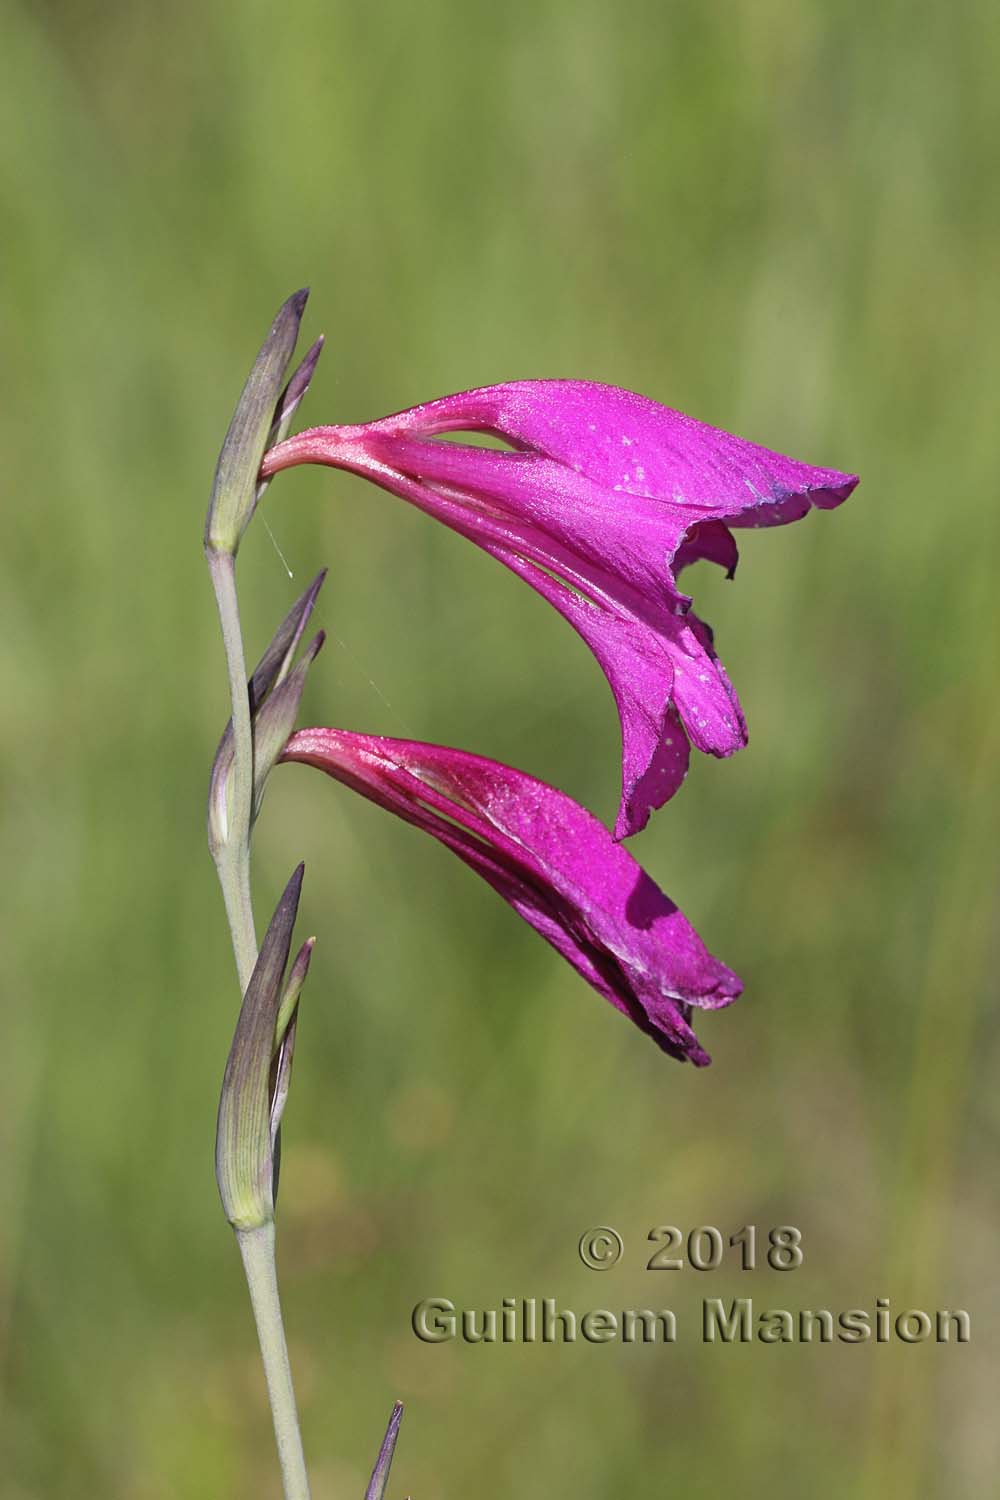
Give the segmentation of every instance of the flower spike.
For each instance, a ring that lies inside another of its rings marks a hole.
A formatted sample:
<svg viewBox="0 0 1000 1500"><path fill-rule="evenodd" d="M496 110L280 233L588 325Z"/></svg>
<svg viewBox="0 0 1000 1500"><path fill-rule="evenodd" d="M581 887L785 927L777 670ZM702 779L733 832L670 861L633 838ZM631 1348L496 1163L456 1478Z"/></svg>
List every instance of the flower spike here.
<svg viewBox="0 0 1000 1500"><path fill-rule="evenodd" d="M308 728L293 734L281 759L310 764L436 838L475 870L608 1001L629 1017L669 1055L702 1066L710 1061L690 1025L692 1007L714 1009L726 1006L743 991L740 979L710 954L691 924L601 823L566 794L518 770L478 756L439 746L358 734L327 728Z"/></svg>
<svg viewBox="0 0 1000 1500"><path fill-rule="evenodd" d="M563 615L589 645L610 682L622 725L622 793L615 833L621 839L642 829L651 811L673 796L687 772L689 745L723 758L746 744L746 726L736 694L714 651L710 629L691 611L691 600L676 585L680 570L701 558L719 564L732 576L739 556L730 527L779 525L840 504L857 484L856 476L808 466L716 429L626 390L584 381L524 381L463 392L360 426L314 428L282 442L265 454L263 477L300 463L319 463L360 474L447 524L525 579ZM513 453L436 440L442 433L487 432L511 444Z"/></svg>

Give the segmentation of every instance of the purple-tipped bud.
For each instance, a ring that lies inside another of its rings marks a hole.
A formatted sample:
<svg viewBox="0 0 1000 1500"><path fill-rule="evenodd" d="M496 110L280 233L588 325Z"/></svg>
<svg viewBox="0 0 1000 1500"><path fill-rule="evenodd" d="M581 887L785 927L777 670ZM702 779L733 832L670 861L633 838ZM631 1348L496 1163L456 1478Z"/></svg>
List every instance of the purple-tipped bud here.
<svg viewBox="0 0 1000 1500"><path fill-rule="evenodd" d="M292 667L296 651L326 576L325 568L292 606L257 666L248 685L254 734L254 781L253 818L258 815L267 777L293 728L308 668L323 644L324 636L321 631L310 644L296 669ZM209 844L215 858L229 840L229 801L234 754L232 723L230 719L219 743L211 773L208 803L208 826Z"/></svg>
<svg viewBox="0 0 1000 1500"><path fill-rule="evenodd" d="M276 763L294 729L308 670L325 641L325 633L320 631L306 649L301 660L286 678L276 686L254 717L254 773L252 821L258 817L268 776Z"/></svg>
<svg viewBox="0 0 1000 1500"><path fill-rule="evenodd" d="M277 404L268 445L282 441L286 435L296 409L308 390L324 344L324 336L320 335L309 349L289 380Z"/></svg>
<svg viewBox="0 0 1000 1500"><path fill-rule="evenodd" d="M324 568L292 606L254 671L249 686L252 711L259 708L266 695L286 677L328 571Z"/></svg>
<svg viewBox="0 0 1000 1500"><path fill-rule="evenodd" d="M290 970L283 990L275 1024L273 1056L270 1077L270 1125L273 1160L272 1195L273 1205L277 1205L280 1161L280 1126L290 1086L290 1077L297 1033L298 1001L306 979L316 938L311 936L301 947Z"/></svg>
<svg viewBox="0 0 1000 1500"><path fill-rule="evenodd" d="M294 1025L298 1001L308 974L312 953L317 940L313 935L303 943L288 973L276 1018L274 1044L276 1049L280 1049L287 1033Z"/></svg>
<svg viewBox="0 0 1000 1500"><path fill-rule="evenodd" d="M288 435L294 413L307 392L324 344L324 338L321 334L308 351L289 380L276 405L271 427L265 446L265 452L285 439ZM255 503L259 503L272 479L258 477Z"/></svg>
<svg viewBox="0 0 1000 1500"><path fill-rule="evenodd" d="M403 1413L403 1404L397 1400L394 1405L372 1474L365 1495L365 1500L383 1500Z"/></svg>
<svg viewBox="0 0 1000 1500"><path fill-rule="evenodd" d="M286 989L283 983L300 896L304 867L300 864L291 878L274 913L244 997L225 1072L219 1106L216 1149L216 1176L223 1207L229 1221L237 1230L255 1229L272 1220L274 1209L274 1138L287 1095L294 1034L295 1002L289 1009L280 1043L276 1050L276 1027ZM288 980L290 984L297 971L299 991L309 962L300 951Z"/></svg>
<svg viewBox="0 0 1000 1500"><path fill-rule="evenodd" d="M205 530L204 543L208 552L234 555L258 501L260 464L276 429L286 423L305 390L319 351L314 347L305 361L288 386L296 388L291 401L287 389L282 395L282 382L296 343L309 289L303 289L287 299L280 309L250 373L233 416L217 464Z"/></svg>

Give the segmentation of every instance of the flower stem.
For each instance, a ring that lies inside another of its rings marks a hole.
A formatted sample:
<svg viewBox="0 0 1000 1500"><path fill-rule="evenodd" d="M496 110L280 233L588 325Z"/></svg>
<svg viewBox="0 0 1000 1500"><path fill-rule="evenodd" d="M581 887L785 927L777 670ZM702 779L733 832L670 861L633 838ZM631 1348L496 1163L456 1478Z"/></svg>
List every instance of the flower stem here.
<svg viewBox="0 0 1000 1500"><path fill-rule="evenodd" d="M250 881L251 820L254 762L253 731L233 556L208 549L206 553L222 629L230 687L234 756L226 836L213 851L226 910L241 993L246 993L258 956ZM275 1262L275 1230L273 1221L254 1229L236 1231L256 1324L272 1414L285 1500L309 1500L310 1493L281 1313Z"/></svg>
<svg viewBox="0 0 1000 1500"><path fill-rule="evenodd" d="M246 991L258 955L250 886L250 830L253 784L253 736L246 668L235 578L235 560L230 554L207 551L207 557L221 625L229 679L233 731L234 759L227 838L214 855L230 928L241 993Z"/></svg>
<svg viewBox="0 0 1000 1500"><path fill-rule="evenodd" d="M309 1500L310 1493L280 1307L275 1259L275 1230L272 1222L258 1228L236 1232L253 1308L270 1402L286 1500Z"/></svg>

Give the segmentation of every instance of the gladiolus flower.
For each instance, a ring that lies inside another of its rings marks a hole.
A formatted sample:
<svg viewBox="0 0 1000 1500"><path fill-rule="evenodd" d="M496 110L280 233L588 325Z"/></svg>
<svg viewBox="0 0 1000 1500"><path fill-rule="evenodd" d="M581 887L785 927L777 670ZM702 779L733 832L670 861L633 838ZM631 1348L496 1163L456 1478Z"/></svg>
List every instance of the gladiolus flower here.
<svg viewBox="0 0 1000 1500"><path fill-rule="evenodd" d="M630 1018L671 1056L705 1066L710 1060L690 1026L692 1008L715 1009L730 1004L743 990L740 979L710 954L691 924L601 823L566 794L522 772L478 756L444 747L311 727L293 734L281 759L310 764L439 840L473 868L604 997Z"/></svg>
<svg viewBox="0 0 1000 1500"><path fill-rule="evenodd" d="M715 562L732 576L739 556L730 527L775 526L842 503L857 483L855 476L808 466L697 421L631 392L593 382L521 381L460 393L364 425L313 428L276 445L264 457L262 477L299 463L318 463L358 473L441 520L505 564L551 602L587 642L611 683L622 726L622 795L614 836L623 838L643 828L651 810L671 798L686 774L690 745L715 756L726 757L746 743L746 728L738 699L713 648L711 633L676 586L677 573L699 558ZM487 432L509 443L513 453L434 440L439 434L463 431Z"/></svg>

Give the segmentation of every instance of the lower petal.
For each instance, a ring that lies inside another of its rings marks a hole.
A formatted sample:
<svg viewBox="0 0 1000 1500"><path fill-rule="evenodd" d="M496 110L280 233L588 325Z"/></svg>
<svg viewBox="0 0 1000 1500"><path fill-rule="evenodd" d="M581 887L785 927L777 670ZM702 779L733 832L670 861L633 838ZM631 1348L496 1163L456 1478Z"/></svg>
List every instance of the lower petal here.
<svg viewBox="0 0 1000 1500"><path fill-rule="evenodd" d="M677 710L694 746L703 752L722 758L729 756L747 744L747 727L737 695L712 647L710 629L692 613L683 622L677 621L676 642L672 653L673 671L673 697Z"/></svg>
<svg viewBox="0 0 1000 1500"><path fill-rule="evenodd" d="M619 841L643 830L652 811L664 805L678 790L688 771L690 743L670 700L674 673L670 643L647 623L586 598L566 584L510 550L490 545L486 549L543 595L574 628L590 648L608 680L618 709L622 739L622 786L613 837Z"/></svg>
<svg viewBox="0 0 1000 1500"><path fill-rule="evenodd" d="M715 519L694 524L685 534L673 557L672 572L675 577L684 568L700 560L710 561L721 567L730 579L734 577L739 558L737 543L726 525Z"/></svg>

